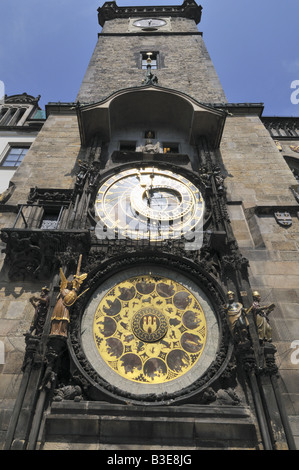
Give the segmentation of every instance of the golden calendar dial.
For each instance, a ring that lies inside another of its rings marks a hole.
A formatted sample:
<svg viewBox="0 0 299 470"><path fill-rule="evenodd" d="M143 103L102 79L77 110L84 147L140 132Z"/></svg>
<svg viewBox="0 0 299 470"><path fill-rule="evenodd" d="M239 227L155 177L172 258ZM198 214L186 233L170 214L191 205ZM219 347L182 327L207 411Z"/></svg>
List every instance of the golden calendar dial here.
<svg viewBox="0 0 299 470"><path fill-rule="evenodd" d="M207 326L204 312L198 300L186 287L172 279L165 277L146 274L123 280L110 289L102 298L95 313L93 323L93 338L98 352L105 364L117 374L128 380L144 384L166 383L182 376L196 365L204 350L207 336Z"/></svg>
<svg viewBox="0 0 299 470"><path fill-rule="evenodd" d="M200 226L204 212L204 201L198 188L186 178L169 170L163 170L156 167L147 167L149 168L131 169L123 171L111 177L102 184L98 192L95 205L97 215L102 224L112 231L118 231L123 237L135 239L148 239L152 241L157 241L170 238L176 239Z"/></svg>

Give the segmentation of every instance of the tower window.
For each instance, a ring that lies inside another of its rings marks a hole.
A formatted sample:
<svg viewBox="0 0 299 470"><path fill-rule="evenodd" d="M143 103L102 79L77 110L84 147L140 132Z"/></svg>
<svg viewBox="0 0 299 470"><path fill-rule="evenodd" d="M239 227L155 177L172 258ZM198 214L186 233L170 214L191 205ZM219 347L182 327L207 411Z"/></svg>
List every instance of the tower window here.
<svg viewBox="0 0 299 470"><path fill-rule="evenodd" d="M141 68L145 70L147 69L148 61L149 58L151 61L151 69L154 70L158 68L158 52L148 51L144 52L141 52Z"/></svg>
<svg viewBox="0 0 299 470"><path fill-rule="evenodd" d="M1 164L1 166L8 167L18 167L22 162L26 154L29 149L29 147L11 147Z"/></svg>

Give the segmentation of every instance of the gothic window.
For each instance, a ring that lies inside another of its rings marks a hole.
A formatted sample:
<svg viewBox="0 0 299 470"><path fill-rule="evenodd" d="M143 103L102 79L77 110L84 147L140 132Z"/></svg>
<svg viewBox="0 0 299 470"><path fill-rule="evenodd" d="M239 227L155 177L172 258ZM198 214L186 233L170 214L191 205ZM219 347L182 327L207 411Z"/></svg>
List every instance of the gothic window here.
<svg viewBox="0 0 299 470"><path fill-rule="evenodd" d="M29 147L22 146L18 147L12 146L11 147L3 160L1 164L1 166L6 167L18 167L22 162L29 148Z"/></svg>

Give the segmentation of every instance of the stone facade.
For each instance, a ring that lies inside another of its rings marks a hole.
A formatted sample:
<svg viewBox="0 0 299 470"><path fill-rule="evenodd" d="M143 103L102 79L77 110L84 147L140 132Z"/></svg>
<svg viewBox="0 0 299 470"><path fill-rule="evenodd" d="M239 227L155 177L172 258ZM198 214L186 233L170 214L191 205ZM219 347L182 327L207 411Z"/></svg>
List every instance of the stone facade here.
<svg viewBox="0 0 299 470"><path fill-rule="evenodd" d="M159 52L159 68L155 71L158 78L158 82L160 86L178 90L188 94L200 102L226 102L226 98L202 38L193 20L182 18L171 18L172 31L168 33L154 33L150 36L140 33L128 33L128 19L118 19L106 22L99 38L88 68L77 97L80 102L87 103L100 101L120 89L140 86L145 76L145 70L141 70L141 62L140 55L142 51L154 51Z"/></svg>
<svg viewBox="0 0 299 470"><path fill-rule="evenodd" d="M25 157L24 164L20 166L14 175L12 181L16 186L16 190L10 202L13 204L26 204L29 192L31 188L35 187L37 182L39 187L66 189L72 188L75 176L75 167L80 151L80 139L77 119L74 111L71 115L60 114L60 113L49 116L43 128Z"/></svg>
<svg viewBox="0 0 299 470"><path fill-rule="evenodd" d="M298 304L298 255L299 226L298 215L298 205L291 188L297 187L296 180L283 156L291 153L290 145L297 146L299 141L282 141L278 147L258 116L233 116L227 119L220 150L227 176L225 181L227 186L230 203L228 207L232 226L242 252L248 259L250 264L250 281L253 290L258 290L266 303L274 302L276 307L270 319L273 330L273 341L278 350L277 360L283 383L283 391L288 413L298 442L298 365L295 354L299 330L297 318ZM290 213L293 225L284 227L278 224L274 215L276 211Z"/></svg>

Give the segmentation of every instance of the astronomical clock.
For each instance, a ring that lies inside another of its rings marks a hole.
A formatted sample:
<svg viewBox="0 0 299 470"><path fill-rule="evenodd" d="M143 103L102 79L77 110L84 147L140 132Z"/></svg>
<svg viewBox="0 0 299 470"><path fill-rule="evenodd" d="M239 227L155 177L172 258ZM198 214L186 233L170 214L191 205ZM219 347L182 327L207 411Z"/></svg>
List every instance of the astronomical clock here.
<svg viewBox="0 0 299 470"><path fill-rule="evenodd" d="M211 303L203 291L193 282L185 276L177 272L157 266L135 266L111 277L96 290L89 301L82 319L81 328L82 349L90 364L99 375L110 383L135 396L155 393L159 395L164 392L171 395L181 389L183 384L190 384L203 374L215 358L219 341L219 329L217 319Z"/></svg>
<svg viewBox="0 0 299 470"><path fill-rule="evenodd" d="M204 207L204 201L199 189L186 178L177 173L167 170L163 170L156 167L125 170L109 178L101 185L97 194L96 205L96 212L101 222L111 230L117 231L123 236L134 239L141 238L146 238L152 241L159 241L178 238L196 228L203 221Z"/></svg>
<svg viewBox="0 0 299 470"><path fill-rule="evenodd" d="M21 177L30 176L14 194L25 196L25 186L30 184L27 203L6 206L11 211L19 210L13 228L2 229L1 239L5 244L4 284L20 291L19 280L25 280L24 291L26 322L29 316L29 299L35 310L33 322L25 336L26 349L23 367L24 374L8 434L8 448L40 448L44 438L54 449L74 439L74 448L94 445L95 449L144 445L172 448L260 448L256 435L257 426L266 449L273 447L272 442L280 442L283 431L278 418L281 401L277 401L275 350L271 343L258 336L256 316L263 325L274 304L260 309L254 304L248 271L248 262L240 252L229 216L243 211L240 199L227 201L224 177L229 178L233 187L233 154L228 156L236 138L225 125L226 119L255 123L260 107L255 104L228 104L223 97L197 27L202 9L192 0L185 0L181 6L118 7L115 1L106 2L98 11L102 31L76 103L49 103L45 127L37 147L41 149L40 165L45 165L44 175L53 175L48 187L44 187L45 178L38 179L42 187L36 186L32 165L35 149L22 164ZM193 75L179 67L186 52L192 62ZM246 216L253 227L259 214L247 206ZM221 142L224 128L229 130L225 135L225 155L221 156ZM43 285L40 296L29 294ZM263 250L247 249L255 256ZM232 166L225 169L225 160Z"/></svg>
<svg viewBox="0 0 299 470"><path fill-rule="evenodd" d="M74 363L91 382L92 394L97 397L103 393L121 401L165 403L170 400L185 400L197 393L218 377L229 354L229 348L225 341L225 323L222 298L219 287L209 272L193 260L185 249L186 238L197 231L202 232L210 205L209 197L202 180L171 166L145 165L122 168L116 173L101 178L94 193L94 211L97 224L95 232L102 230L110 240L110 259L99 267L90 270L88 277L90 290L74 307L71 339ZM222 352L221 361L217 356Z"/></svg>

